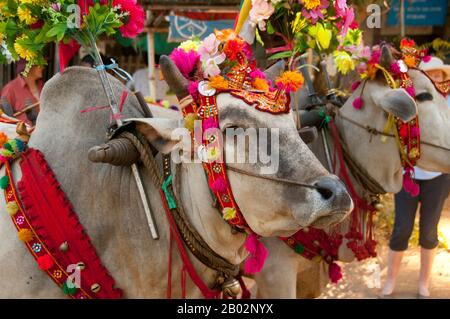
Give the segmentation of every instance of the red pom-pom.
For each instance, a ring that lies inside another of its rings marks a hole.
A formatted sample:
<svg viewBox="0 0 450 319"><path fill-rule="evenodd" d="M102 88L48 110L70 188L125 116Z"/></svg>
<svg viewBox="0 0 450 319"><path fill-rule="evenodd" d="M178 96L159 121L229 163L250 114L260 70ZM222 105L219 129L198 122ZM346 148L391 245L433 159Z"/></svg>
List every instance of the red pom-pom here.
<svg viewBox="0 0 450 319"><path fill-rule="evenodd" d="M415 138L419 136L420 135L420 131L419 127L415 126L411 127L410 133L412 138Z"/></svg>
<svg viewBox="0 0 450 319"><path fill-rule="evenodd" d="M50 255L46 254L37 258L37 262L40 268L41 269L45 271L46 271L53 267L54 262Z"/></svg>
<svg viewBox="0 0 450 319"><path fill-rule="evenodd" d="M338 281L342 279L342 273L341 268L338 264L334 263L331 263L329 266L329 277L332 283L335 283L340 282Z"/></svg>
<svg viewBox="0 0 450 319"><path fill-rule="evenodd" d="M363 102L362 98L359 97L355 99L352 104L354 108L360 110L363 106L364 102Z"/></svg>
<svg viewBox="0 0 450 319"><path fill-rule="evenodd" d="M427 55L423 57L422 61L425 63L426 63L430 62L431 58L431 56L429 55Z"/></svg>
<svg viewBox="0 0 450 319"><path fill-rule="evenodd" d="M209 181L209 185L212 191L216 193L217 192L224 192L226 191L228 186L226 181L225 181L223 177L219 177L219 178L213 181Z"/></svg>
<svg viewBox="0 0 450 319"><path fill-rule="evenodd" d="M399 131L399 134L402 139L406 139L408 136L408 125L406 124L402 124L402 125Z"/></svg>

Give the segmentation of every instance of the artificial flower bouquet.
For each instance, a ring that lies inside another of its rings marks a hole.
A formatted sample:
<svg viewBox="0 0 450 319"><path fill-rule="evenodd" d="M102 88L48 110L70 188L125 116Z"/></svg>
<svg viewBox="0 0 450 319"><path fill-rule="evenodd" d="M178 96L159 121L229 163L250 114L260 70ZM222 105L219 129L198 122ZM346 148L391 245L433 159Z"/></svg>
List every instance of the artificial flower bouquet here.
<svg viewBox="0 0 450 319"><path fill-rule="evenodd" d="M363 58L370 59L370 49L363 44L362 33L356 21L354 8L347 4L347 0L252 0L252 5L249 15L249 21L256 29L256 38L264 45L268 47L269 59L280 59L289 58L289 64L291 68L295 68L300 58L308 49L312 49L317 54L333 54L338 71L343 74L355 69L359 60ZM272 48L266 39L275 38L282 39L282 45Z"/></svg>
<svg viewBox="0 0 450 319"><path fill-rule="evenodd" d="M133 0L5 0L1 0L0 19L0 42L1 48L0 63L11 62L21 58L28 62L26 71L33 65L45 65L44 48L49 42L57 42L63 45L75 41L86 49L97 61L99 57L95 44L98 37L104 34L109 36L114 35L118 31L125 37L135 37L143 30L145 17L143 9Z"/></svg>

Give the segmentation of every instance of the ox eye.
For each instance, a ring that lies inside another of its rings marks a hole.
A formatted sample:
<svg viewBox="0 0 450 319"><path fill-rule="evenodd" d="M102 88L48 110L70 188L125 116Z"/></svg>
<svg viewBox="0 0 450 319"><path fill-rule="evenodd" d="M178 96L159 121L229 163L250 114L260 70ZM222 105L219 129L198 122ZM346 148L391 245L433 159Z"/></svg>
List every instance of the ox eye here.
<svg viewBox="0 0 450 319"><path fill-rule="evenodd" d="M432 101L433 100L433 96L429 93L428 92L425 92L421 93L417 95L416 96L416 100L420 102L428 101Z"/></svg>

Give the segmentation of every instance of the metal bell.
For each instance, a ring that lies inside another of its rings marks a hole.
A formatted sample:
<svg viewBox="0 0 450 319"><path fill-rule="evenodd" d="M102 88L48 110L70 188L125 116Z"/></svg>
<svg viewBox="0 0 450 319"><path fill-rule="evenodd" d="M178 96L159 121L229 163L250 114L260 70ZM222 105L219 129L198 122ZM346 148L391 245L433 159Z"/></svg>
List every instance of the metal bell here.
<svg viewBox="0 0 450 319"><path fill-rule="evenodd" d="M91 291L95 293L98 293L100 291L101 287L98 283L94 283L91 287Z"/></svg>
<svg viewBox="0 0 450 319"><path fill-rule="evenodd" d="M85 264L82 262L78 262L76 265L76 270L77 268L80 272L81 271L85 269Z"/></svg>
<svg viewBox="0 0 450 319"><path fill-rule="evenodd" d="M384 208L384 204L383 204L380 202L375 202L377 203L373 203L375 204L373 205L376 210L378 211L382 211Z"/></svg>
<svg viewBox="0 0 450 319"><path fill-rule="evenodd" d="M67 241L65 241L59 246L59 250L63 252L66 252L68 250L69 246Z"/></svg>
<svg viewBox="0 0 450 319"><path fill-rule="evenodd" d="M226 295L230 297L237 297L241 292L241 286L239 282L236 278L232 277L229 278L228 277L222 285L222 292Z"/></svg>

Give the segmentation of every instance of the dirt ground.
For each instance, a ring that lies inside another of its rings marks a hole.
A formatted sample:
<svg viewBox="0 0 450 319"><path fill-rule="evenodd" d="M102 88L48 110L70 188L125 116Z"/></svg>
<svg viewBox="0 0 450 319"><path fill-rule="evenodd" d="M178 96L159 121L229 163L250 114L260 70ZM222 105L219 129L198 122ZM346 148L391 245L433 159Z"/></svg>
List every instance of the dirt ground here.
<svg viewBox="0 0 450 319"><path fill-rule="evenodd" d="M343 279L337 284L329 284L326 290L319 298L325 299L338 298L345 298L366 299L377 298L386 275L387 241L383 241L378 247L378 257L373 259L360 262L354 262L346 264L341 263L343 271ZM400 299L407 298L416 298L420 264L420 248L415 245L411 245L405 254L400 271L396 289L392 297ZM432 275L431 284L431 292L432 298L443 299L450 298L450 249L439 248L437 252ZM439 227L450 241L450 197L444 208Z"/></svg>

